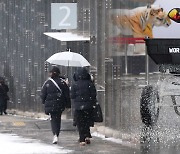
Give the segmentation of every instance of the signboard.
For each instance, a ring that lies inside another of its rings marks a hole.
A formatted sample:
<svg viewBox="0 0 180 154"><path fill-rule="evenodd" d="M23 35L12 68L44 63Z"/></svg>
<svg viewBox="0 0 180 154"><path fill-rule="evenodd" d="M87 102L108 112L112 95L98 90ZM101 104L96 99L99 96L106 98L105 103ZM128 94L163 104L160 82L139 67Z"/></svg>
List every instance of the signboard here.
<svg viewBox="0 0 180 154"><path fill-rule="evenodd" d="M154 27L153 29L154 33L154 37L157 38L178 38L179 40L180 34L180 24L175 22L172 19L171 21L172 24L171 24L168 29L167 29L163 27ZM166 12L168 12L172 10L174 8L179 8L180 6L180 0L174 0L168 1L170 0L156 0L154 4L157 5L161 6Z"/></svg>
<svg viewBox="0 0 180 154"><path fill-rule="evenodd" d="M76 29L77 27L77 3L51 3L51 29Z"/></svg>

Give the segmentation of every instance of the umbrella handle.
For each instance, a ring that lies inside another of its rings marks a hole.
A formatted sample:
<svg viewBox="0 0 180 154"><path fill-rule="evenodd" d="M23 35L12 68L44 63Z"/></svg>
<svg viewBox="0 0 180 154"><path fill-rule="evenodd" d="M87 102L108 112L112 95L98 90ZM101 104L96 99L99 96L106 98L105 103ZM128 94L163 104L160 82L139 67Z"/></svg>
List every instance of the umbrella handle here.
<svg viewBox="0 0 180 154"><path fill-rule="evenodd" d="M69 61L68 61L67 74L67 79L69 76Z"/></svg>
<svg viewBox="0 0 180 154"><path fill-rule="evenodd" d="M70 70L69 66L69 62L68 61L67 73L67 78L65 82L67 83L68 86L69 84L69 68Z"/></svg>

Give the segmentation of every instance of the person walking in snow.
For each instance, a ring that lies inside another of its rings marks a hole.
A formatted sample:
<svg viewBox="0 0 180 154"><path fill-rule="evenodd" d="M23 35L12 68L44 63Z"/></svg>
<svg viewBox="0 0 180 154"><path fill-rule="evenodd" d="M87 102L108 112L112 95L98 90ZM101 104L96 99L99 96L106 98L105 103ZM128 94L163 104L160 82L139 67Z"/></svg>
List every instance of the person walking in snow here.
<svg viewBox="0 0 180 154"><path fill-rule="evenodd" d="M9 97L7 93L8 93L9 89L7 85L6 85L3 77L0 77L0 115L7 114L6 110L7 108L7 102L9 99Z"/></svg>
<svg viewBox="0 0 180 154"><path fill-rule="evenodd" d="M78 125L77 126L79 133L79 141L81 146L83 146L86 144L90 144L90 138L92 138L90 131L90 127L93 126L94 126L93 111L93 107L96 103L96 89L94 84L91 79L91 77L86 68L79 68L75 74L74 75L74 79L75 81L71 88L71 97L73 100L75 109L74 118L74 125Z"/></svg>
<svg viewBox="0 0 180 154"><path fill-rule="evenodd" d="M66 108L71 108L71 102L70 97L69 88L64 80L60 76L60 72L59 68L54 66L49 73L50 77L44 84L42 88L41 94L42 102L45 106L45 112L46 114L51 116L51 125L53 136L54 134L53 140L53 144L57 144L61 126L61 117L62 113L65 109Z"/></svg>

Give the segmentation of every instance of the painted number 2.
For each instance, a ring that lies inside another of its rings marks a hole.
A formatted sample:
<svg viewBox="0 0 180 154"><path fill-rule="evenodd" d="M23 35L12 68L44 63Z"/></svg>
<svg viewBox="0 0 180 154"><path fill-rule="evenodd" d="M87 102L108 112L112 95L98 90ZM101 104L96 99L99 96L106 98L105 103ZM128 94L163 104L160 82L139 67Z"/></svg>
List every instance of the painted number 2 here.
<svg viewBox="0 0 180 154"><path fill-rule="evenodd" d="M71 24L67 22L68 17L69 18L71 11L69 7L65 6L62 6L58 8L62 11L63 10L67 11L66 12L66 13L63 19L60 21L59 26L71 26Z"/></svg>

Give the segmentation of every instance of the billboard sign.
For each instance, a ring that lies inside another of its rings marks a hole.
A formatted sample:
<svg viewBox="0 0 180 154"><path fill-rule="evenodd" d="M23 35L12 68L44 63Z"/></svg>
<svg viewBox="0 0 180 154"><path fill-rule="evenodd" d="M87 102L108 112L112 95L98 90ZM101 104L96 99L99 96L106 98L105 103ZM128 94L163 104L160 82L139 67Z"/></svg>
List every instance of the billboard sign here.
<svg viewBox="0 0 180 154"><path fill-rule="evenodd" d="M76 29L77 27L77 3L51 3L51 29L59 29L57 30L64 29Z"/></svg>

